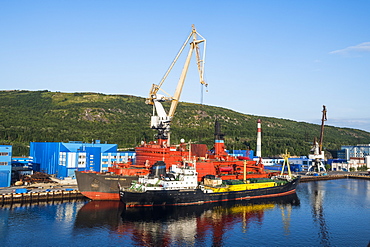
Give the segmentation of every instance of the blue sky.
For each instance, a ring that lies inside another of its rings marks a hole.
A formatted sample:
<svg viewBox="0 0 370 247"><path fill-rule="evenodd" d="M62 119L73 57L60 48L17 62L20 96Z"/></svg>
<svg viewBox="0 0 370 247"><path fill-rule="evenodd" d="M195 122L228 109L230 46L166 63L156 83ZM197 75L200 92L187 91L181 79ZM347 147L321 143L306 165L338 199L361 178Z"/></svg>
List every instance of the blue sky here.
<svg viewBox="0 0 370 247"><path fill-rule="evenodd" d="M108 94L122 94L146 97L152 84L159 82L191 30L191 25L195 24L198 32L207 39L205 79L209 86L203 97L203 104L223 107L247 114L288 119L320 124L322 105L326 105L328 118L327 125L354 128L370 131L370 0L344 1L315 0L307 1L264 0L218 1L164 1L84 0L36 1L0 0L0 90L45 90L67 92L96 92ZM201 92L194 60L191 65L180 101L199 103L201 99ZM176 86L182 65L180 60L179 69L174 70L163 87L169 92Z"/></svg>

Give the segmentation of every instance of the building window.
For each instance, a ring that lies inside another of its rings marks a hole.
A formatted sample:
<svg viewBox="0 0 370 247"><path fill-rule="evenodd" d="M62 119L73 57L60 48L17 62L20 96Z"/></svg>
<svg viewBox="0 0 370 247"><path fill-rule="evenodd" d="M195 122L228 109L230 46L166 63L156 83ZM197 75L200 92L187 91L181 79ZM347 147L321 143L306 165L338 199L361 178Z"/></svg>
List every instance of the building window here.
<svg viewBox="0 0 370 247"><path fill-rule="evenodd" d="M9 153L7 152L0 152L0 156L9 156Z"/></svg>
<svg viewBox="0 0 370 247"><path fill-rule="evenodd" d="M8 162L0 162L0 165L8 165Z"/></svg>

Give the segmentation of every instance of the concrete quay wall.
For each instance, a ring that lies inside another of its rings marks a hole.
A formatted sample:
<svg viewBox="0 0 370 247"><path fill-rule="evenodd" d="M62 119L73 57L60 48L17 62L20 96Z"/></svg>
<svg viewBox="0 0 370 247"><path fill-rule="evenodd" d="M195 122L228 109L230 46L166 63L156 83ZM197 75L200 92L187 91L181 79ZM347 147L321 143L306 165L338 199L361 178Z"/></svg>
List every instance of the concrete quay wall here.
<svg viewBox="0 0 370 247"><path fill-rule="evenodd" d="M347 174L337 174L333 175L315 176L310 176L302 175L301 178L301 182L320 181L328 180L341 179L351 178L354 179L369 179L370 181L370 176L368 175L364 175L356 173L352 174L351 173Z"/></svg>
<svg viewBox="0 0 370 247"><path fill-rule="evenodd" d="M86 198L78 191L74 190L68 191L62 190L58 190L56 191L46 191L34 192L20 193L16 193L0 194L0 205L6 204L19 203L29 203L45 201L65 201Z"/></svg>

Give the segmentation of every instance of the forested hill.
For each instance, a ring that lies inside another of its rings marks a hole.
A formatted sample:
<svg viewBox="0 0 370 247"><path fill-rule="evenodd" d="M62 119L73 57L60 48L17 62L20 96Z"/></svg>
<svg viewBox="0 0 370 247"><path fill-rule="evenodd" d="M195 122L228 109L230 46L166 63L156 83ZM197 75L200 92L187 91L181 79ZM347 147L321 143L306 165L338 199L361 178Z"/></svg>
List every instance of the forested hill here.
<svg viewBox="0 0 370 247"><path fill-rule="evenodd" d="M13 156L28 155L29 142L62 142L75 141L92 142L92 140L100 140L104 143L117 143L120 149L134 147L144 140L148 141L154 140L155 130L150 129L149 124L152 113L152 107L145 104L143 98L126 95L108 95L93 93L67 93L43 91L0 91L0 144L13 144ZM222 126L222 131L225 135L225 142L228 149L255 149L256 143L256 122L259 117L262 121L262 156L272 156L284 153L286 148L293 155L308 155L313 138L320 136L320 126L303 122L297 122L289 120L248 115L218 107L181 102L177 109L172 126L171 143L178 143L181 138L198 143L205 143L211 149L214 138L214 123L217 118ZM339 149L341 145L354 145L360 143L370 143L370 133L360 130L325 126L324 149Z"/></svg>

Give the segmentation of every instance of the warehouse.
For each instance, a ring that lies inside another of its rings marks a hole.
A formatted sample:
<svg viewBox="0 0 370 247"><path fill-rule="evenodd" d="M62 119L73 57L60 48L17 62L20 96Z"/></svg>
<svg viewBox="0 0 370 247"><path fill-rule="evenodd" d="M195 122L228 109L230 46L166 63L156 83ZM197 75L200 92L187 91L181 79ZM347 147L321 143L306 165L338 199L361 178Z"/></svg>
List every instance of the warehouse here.
<svg viewBox="0 0 370 247"><path fill-rule="evenodd" d="M81 171L89 170L98 172L107 170L107 167L111 166L114 163L121 163L126 161L131 158L124 151L123 153L117 152L117 144L101 144L99 140L97 140L92 143L84 143L79 141L75 141L66 143L60 142L30 142L30 158L36 163L40 165L40 171L49 174L54 174L58 178L64 179L66 177L74 178L76 170Z"/></svg>

